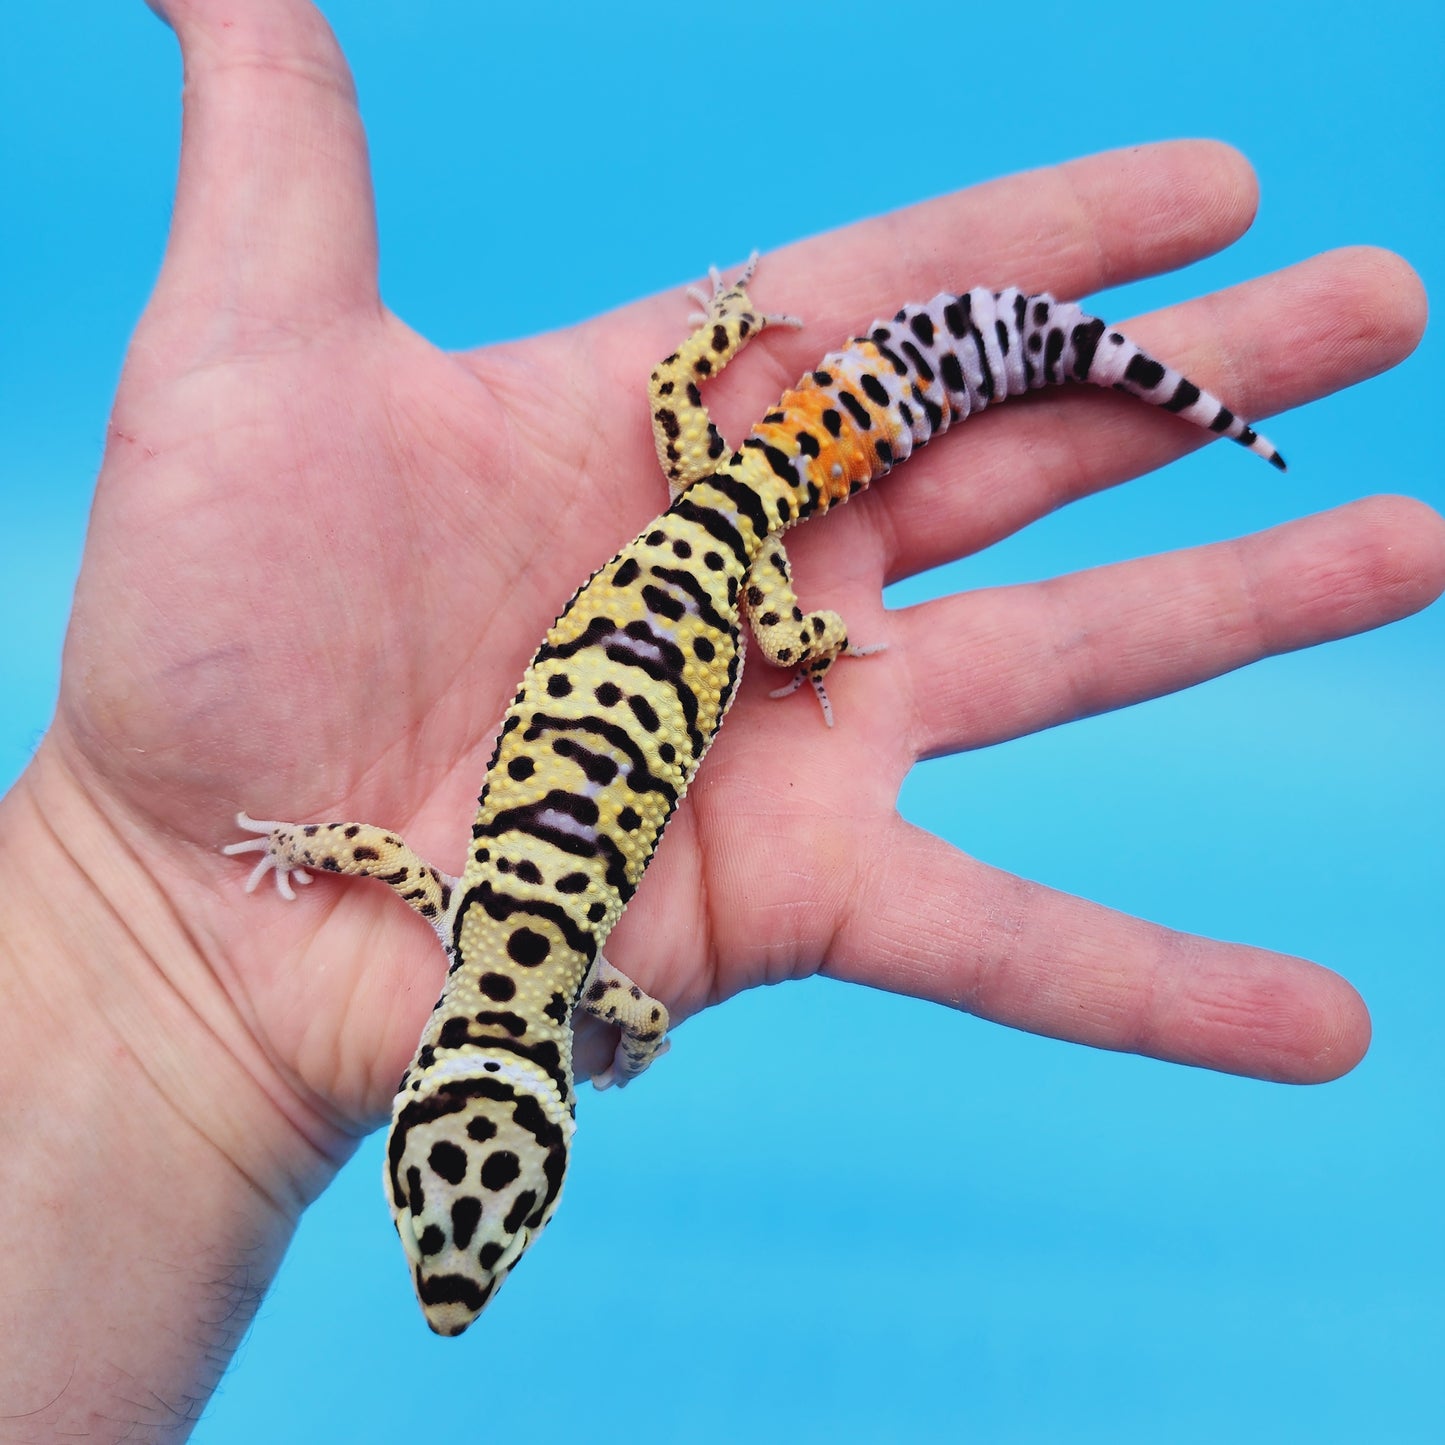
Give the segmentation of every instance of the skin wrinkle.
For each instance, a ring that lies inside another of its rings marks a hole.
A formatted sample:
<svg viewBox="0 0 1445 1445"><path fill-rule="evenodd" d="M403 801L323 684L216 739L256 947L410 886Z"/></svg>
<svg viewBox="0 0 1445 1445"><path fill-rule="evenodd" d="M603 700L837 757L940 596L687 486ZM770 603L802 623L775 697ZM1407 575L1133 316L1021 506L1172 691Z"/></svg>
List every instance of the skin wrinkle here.
<svg viewBox="0 0 1445 1445"><path fill-rule="evenodd" d="M191 1021L203 1041L203 1054L227 1058L250 1078L258 1094L316 1162L334 1157L334 1152L312 1136L284 1102L302 1103L299 1089L273 1078L270 1085L229 1042L199 1010L189 993L159 965L152 950L145 949L128 916L110 902L103 885L106 875L85 868L43 809L36 809L35 824L49 837L57 855L65 859L75 877L87 877L90 893L105 904L107 921L118 935L128 940L136 958L152 961L148 976L159 984L180 1014ZM148 1067L141 1049L132 1046L130 1029L118 1026L102 1012L95 1017L146 1078L154 1094L189 1131L219 1154L251 1188L277 1212L294 1218L306 1201L300 1191L288 1207L258 1180L229 1147L210 1135L172 1095L165 1082ZM108 831L109 847L88 850L89 856L110 858L119 853L130 860L134 877L146 877L127 838L110 823L96 796L86 794L92 818ZM206 956L189 926L180 924L174 905L162 890L154 890L151 903L159 902L161 915L169 920L172 933L194 944L190 956L198 960ZM245 1035L260 1056L271 1062L252 1025ZM336 1129L313 1110L314 1121L334 1133ZM80 772L74 772L75 782L84 790ZM213 997L220 998L219 984Z"/></svg>
<svg viewBox="0 0 1445 1445"><path fill-rule="evenodd" d="M1077 226L1058 226L1060 233L1066 236L1072 231L1076 238L1074 245L1076 250L1087 251L1090 265L1074 267L1085 275L1091 270L1096 276L1109 277L1119 273L1106 240L1095 208L1089 205L1079 183L1077 172L1065 165L1052 168L1049 172L1059 197L1067 198L1068 206L1079 219ZM1030 247L1033 254L1038 255L1039 247ZM1044 270L1054 269L1046 264Z"/></svg>
<svg viewBox="0 0 1445 1445"><path fill-rule="evenodd" d="M1073 603L1072 590L1060 579L1051 579L1041 585L1039 597L1046 615L1039 629L1052 656L1052 678L1061 679L1066 701L1062 707L1056 701L1049 711L1047 721L1036 719L1031 731L1038 731L1040 726L1055 725L1090 716L1095 711L1098 681L1097 640L1084 623Z"/></svg>
<svg viewBox="0 0 1445 1445"><path fill-rule="evenodd" d="M1231 649L1225 664L1216 673L1235 669L1251 660L1250 640L1256 641L1258 651L1271 657L1290 649L1290 641L1269 624L1263 601L1261 564L1265 562L1268 532L1244 539L1238 547L1226 550L1218 560L1231 570L1235 579L1231 592L1243 617L1243 644Z"/></svg>
<svg viewBox="0 0 1445 1445"><path fill-rule="evenodd" d="M989 889L990 902L985 915L986 923L978 938L980 955L972 970L972 986L968 991L970 1012L992 1019L997 1011L992 999L1001 978L1013 973L1029 933L1029 917L1038 900L1036 886L1014 875L1000 874L1004 887Z"/></svg>

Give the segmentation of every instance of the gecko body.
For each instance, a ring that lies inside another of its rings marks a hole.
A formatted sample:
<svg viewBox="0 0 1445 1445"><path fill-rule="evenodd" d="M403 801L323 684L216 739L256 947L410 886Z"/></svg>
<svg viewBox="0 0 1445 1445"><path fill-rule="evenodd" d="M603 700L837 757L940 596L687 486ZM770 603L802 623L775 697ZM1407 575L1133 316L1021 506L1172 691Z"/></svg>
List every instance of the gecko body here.
<svg viewBox="0 0 1445 1445"><path fill-rule="evenodd" d="M861 655L836 612L804 612L797 602L781 532L859 492L953 423L1007 397L1068 379L1120 389L1239 442L1282 468L1278 452L1218 400L1074 305L1016 291L976 290L906 307L822 360L732 451L709 418L698 390L766 326L794 321L757 312L747 294L753 263L731 287L716 274L696 330L652 372L649 387L657 452L674 494L670 507L581 586L543 639L507 711L483 784L464 873L455 879L425 864L395 833L369 825L239 821L253 836L225 851L262 853L247 887L271 872L284 895L311 870L371 877L385 883L434 927L449 958L447 980L395 1099L385 1167L385 1188L426 1320L437 1333L457 1335L474 1320L557 1207L574 1127L572 1020L579 1007L621 1030L614 1060L595 1085L628 1081L666 1049L667 1010L607 962L601 952L735 696L742 662L744 614L767 660L812 686L832 723L823 677L840 655Z"/></svg>

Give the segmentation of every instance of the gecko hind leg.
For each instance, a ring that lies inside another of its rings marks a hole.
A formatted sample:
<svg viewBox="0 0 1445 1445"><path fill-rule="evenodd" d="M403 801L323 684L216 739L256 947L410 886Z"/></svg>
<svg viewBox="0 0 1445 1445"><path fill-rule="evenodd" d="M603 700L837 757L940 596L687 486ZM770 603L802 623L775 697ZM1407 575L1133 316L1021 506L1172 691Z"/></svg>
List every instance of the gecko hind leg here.
<svg viewBox="0 0 1445 1445"><path fill-rule="evenodd" d="M680 347L653 370L648 384L656 451L674 497L691 484L711 474L730 449L701 402L700 385L718 375L749 341L768 326L800 327L803 323L794 316L758 312L745 290L756 269L759 257L755 251L738 279L726 286L717 268L710 268L711 295L699 287L688 288L688 293L703 309L689 318L696 326Z"/></svg>
<svg viewBox="0 0 1445 1445"><path fill-rule="evenodd" d="M277 890L285 899L295 898L291 883L309 883L313 871L373 878L385 884L436 929L446 943L446 921L458 879L431 867L393 832L373 825L353 823L301 824L254 820L242 811L236 818L239 828L260 835L225 846L222 851L229 856L255 852L262 855L247 880L246 892L253 892L268 872L274 872Z"/></svg>
<svg viewBox="0 0 1445 1445"><path fill-rule="evenodd" d="M886 644L862 646L851 644L843 617L829 609L804 614L793 588L790 563L782 543L776 538L770 540L750 571L744 592L749 625L768 661L775 666L795 668L791 682L769 694L775 699L789 696L805 682L811 685L821 705L826 726L833 726L832 709L823 678L840 656L865 657L885 650Z"/></svg>
<svg viewBox="0 0 1445 1445"><path fill-rule="evenodd" d="M613 1059L606 1069L592 1078L593 1087L600 1091L615 1085L624 1086L670 1049L668 1036L669 1016L665 1005L645 992L600 954L584 983L579 1006L602 1022L619 1027L621 1034Z"/></svg>

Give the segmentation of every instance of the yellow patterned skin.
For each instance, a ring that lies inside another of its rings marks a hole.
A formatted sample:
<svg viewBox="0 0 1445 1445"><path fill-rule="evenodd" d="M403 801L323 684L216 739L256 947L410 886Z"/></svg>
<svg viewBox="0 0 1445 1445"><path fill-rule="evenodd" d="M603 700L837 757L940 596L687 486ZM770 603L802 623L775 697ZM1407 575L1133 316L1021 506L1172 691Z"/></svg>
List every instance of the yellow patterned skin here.
<svg viewBox="0 0 1445 1445"><path fill-rule="evenodd" d="M262 854L248 887L270 872L285 897L314 871L371 877L386 884L434 926L450 960L447 981L396 1096L387 1152L385 1186L425 1318L437 1333L457 1335L475 1319L558 1206L575 1122L571 1027L578 1007L619 1028L620 1043L598 1087L636 1077L666 1048L667 1010L609 964L601 952L734 697L742 664L744 611L767 659L812 685L831 724L823 676L841 654L859 655L836 612L802 612L779 534L789 526L858 492L955 420L1018 391L1071 378L1124 389L1279 461L1277 453L1215 399L1073 306L1019 293L975 291L908 308L822 361L732 453L703 409L699 388L761 330L793 319L758 313L745 292L753 265L729 288L716 275L697 328L652 374L649 388L657 450L675 496L669 508L581 587L542 641L506 714L479 800L467 864L460 879L433 870L394 833L357 822L301 825L238 819L254 836L225 850Z"/></svg>

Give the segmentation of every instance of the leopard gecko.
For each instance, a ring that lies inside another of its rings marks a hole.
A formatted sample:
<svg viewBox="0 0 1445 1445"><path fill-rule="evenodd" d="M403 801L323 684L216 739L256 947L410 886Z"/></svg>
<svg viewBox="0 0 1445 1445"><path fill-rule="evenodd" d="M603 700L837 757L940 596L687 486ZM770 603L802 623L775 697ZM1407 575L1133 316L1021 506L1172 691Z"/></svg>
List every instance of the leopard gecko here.
<svg viewBox="0 0 1445 1445"><path fill-rule="evenodd" d="M557 1207L574 1130L572 1019L578 1007L618 1028L621 1040L597 1087L636 1077L666 1048L667 1010L602 957L602 950L736 694L743 655L743 613L767 662L794 672L780 696L807 682L832 723L824 676L840 655L861 656L835 611L802 612L780 536L785 529L855 495L953 423L1011 396L1068 379L1118 389L1240 443L1282 469L1279 452L1218 400L1074 304L1013 289L947 294L903 309L821 360L732 451L710 419L698 390L763 329L796 320L757 312L747 294L756 255L735 283L690 292L703 308L685 342L652 372L649 391L656 448L671 487L672 505L579 588L542 641L508 709L484 780L464 872L456 879L426 864L391 830L352 822L297 825L238 817L251 836L226 852L261 852L247 890L270 872L284 897L313 870L374 878L387 885L434 927L448 958L447 980L395 1098L383 1180L425 1318L436 1333L458 1335L477 1317Z"/></svg>

